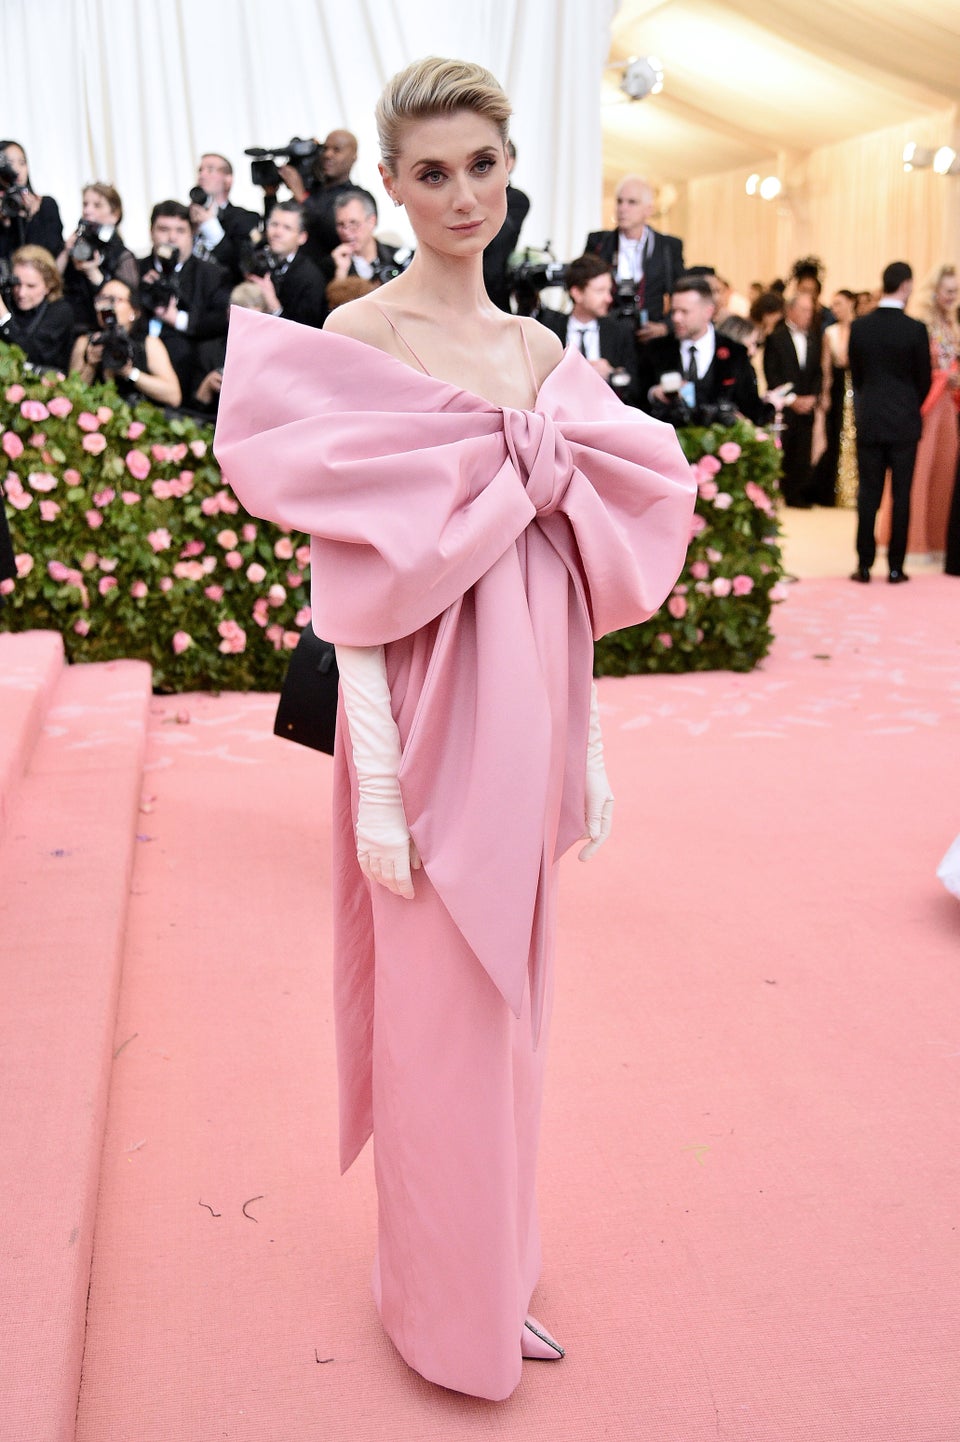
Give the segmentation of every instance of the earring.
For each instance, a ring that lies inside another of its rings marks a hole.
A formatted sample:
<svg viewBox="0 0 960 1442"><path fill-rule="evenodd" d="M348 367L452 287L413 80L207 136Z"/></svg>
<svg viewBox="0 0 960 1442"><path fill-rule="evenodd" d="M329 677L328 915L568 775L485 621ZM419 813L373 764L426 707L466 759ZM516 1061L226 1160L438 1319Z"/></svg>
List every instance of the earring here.
<svg viewBox="0 0 960 1442"><path fill-rule="evenodd" d="M395 207L402 207L402 201L394 196L393 201Z"/></svg>

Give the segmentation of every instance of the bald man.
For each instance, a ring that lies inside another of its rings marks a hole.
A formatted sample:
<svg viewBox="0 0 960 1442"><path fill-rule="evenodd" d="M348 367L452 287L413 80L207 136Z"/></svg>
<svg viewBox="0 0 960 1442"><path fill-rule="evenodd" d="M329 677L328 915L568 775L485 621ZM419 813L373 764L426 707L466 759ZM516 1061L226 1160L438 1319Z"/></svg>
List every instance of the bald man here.
<svg viewBox="0 0 960 1442"><path fill-rule="evenodd" d="M341 242L336 227L336 200L348 190L360 190L375 208L375 202L370 193L355 185L351 178L352 168L357 159L358 145L356 136L345 128L331 130L324 140L314 163L316 181L308 192L295 167L280 166L280 173L295 198L303 204L304 220L308 239L303 251L327 273L334 273L328 257Z"/></svg>
<svg viewBox="0 0 960 1442"><path fill-rule="evenodd" d="M648 224L655 210L655 197L651 185L640 176L626 176L616 191L617 230L592 232L588 237L584 251L598 255L613 267L619 295L633 290L640 319L637 334L638 341L643 344L670 334L669 315L669 299L675 279L684 272L683 245L681 238L659 233Z"/></svg>

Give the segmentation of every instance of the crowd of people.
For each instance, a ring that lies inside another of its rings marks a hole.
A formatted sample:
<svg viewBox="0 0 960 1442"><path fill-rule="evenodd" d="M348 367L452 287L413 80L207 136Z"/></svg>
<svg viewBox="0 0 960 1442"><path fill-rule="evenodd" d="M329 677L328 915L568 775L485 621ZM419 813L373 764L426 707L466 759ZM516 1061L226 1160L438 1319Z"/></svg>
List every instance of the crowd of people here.
<svg viewBox="0 0 960 1442"><path fill-rule="evenodd" d="M137 259L122 241L122 198L113 185L99 180L83 188L81 222L65 238L57 201L34 190L23 145L0 141L0 338L18 344L33 364L78 372L88 381L112 379L126 396L213 417L217 410L231 303L319 328L331 310L398 276L412 254L379 238L377 200L351 179L358 146L352 133L337 128L322 143L298 142L283 164L256 162L264 192L264 215L232 204L233 164L218 153L203 154L188 202L168 198L152 208L150 254ZM616 226L587 235L582 254L561 266L514 264L529 200L507 176L507 220L484 254L484 283L499 308L532 315L581 352L621 399L675 425L732 421L738 414L775 428L783 448L782 496L787 507L863 506L851 346L854 322L894 303L882 293L839 288L824 305L821 262L815 257L800 258L787 278L755 283L741 296L711 265L685 262L683 240L655 229L656 193L643 177L627 176L616 190ZM960 574L960 504L956 496L960 338L955 267L942 265L928 281L919 302L932 360L931 383L919 402L921 414L911 484L900 477L892 505L877 498L880 535L900 558L908 552L947 553L947 570ZM559 273L566 292L566 304L543 303ZM509 171L517 157L508 145Z"/></svg>

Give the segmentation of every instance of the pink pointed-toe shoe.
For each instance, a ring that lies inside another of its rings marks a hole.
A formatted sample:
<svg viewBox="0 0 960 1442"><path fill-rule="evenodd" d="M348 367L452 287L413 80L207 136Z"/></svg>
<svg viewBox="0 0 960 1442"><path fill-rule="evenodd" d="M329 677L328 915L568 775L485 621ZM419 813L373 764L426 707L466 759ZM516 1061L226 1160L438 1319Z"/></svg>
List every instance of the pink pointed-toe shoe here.
<svg viewBox="0 0 960 1442"><path fill-rule="evenodd" d="M535 1318L527 1315L522 1332L521 1343L522 1358L529 1359L553 1361L563 1358L565 1354L564 1349Z"/></svg>

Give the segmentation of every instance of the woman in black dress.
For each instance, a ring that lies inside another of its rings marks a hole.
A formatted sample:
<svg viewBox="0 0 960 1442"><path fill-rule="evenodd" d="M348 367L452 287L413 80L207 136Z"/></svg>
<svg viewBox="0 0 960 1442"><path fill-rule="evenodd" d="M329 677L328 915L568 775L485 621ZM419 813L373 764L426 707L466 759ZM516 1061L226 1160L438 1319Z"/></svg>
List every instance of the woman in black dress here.
<svg viewBox="0 0 960 1442"><path fill-rule="evenodd" d="M178 407L181 400L180 385L163 341L149 334L136 298L137 293L118 277L104 282L94 302L98 328L92 333L80 335L75 342L70 362L70 372L78 373L85 384L112 380L120 394L132 405L145 398L158 405Z"/></svg>
<svg viewBox="0 0 960 1442"><path fill-rule="evenodd" d="M11 263L13 278L12 294L9 305L0 297L0 340L19 347L35 367L67 371L73 337L73 311L63 296L62 280L53 255L40 246L27 245L14 252Z"/></svg>
<svg viewBox="0 0 960 1442"><path fill-rule="evenodd" d="M63 248L63 230L59 208L53 197L37 194L32 187L26 153L22 145L14 140L0 140L0 170L5 162L12 175L4 188L9 198L6 210L13 210L15 214L0 214L0 257L8 259L24 245L42 246L55 257L59 256Z"/></svg>
<svg viewBox="0 0 960 1442"><path fill-rule="evenodd" d="M67 238L66 247L57 260L64 275L65 293L73 308L76 332L94 331L97 324L94 300L103 283L114 278L122 280L134 296L138 291L140 279L136 258L124 244L118 228L123 214L121 196L110 183L97 181L85 187L83 193L82 221L87 229L81 234L80 226Z"/></svg>

